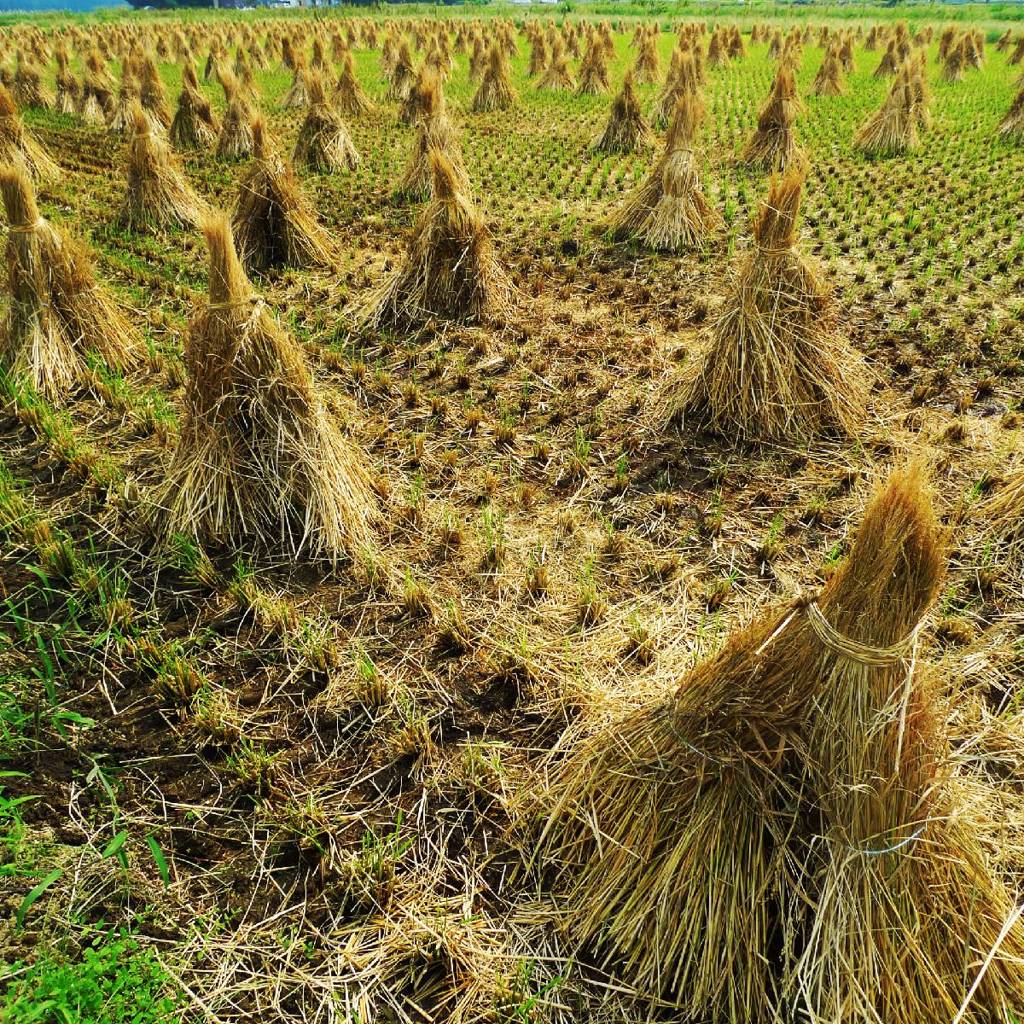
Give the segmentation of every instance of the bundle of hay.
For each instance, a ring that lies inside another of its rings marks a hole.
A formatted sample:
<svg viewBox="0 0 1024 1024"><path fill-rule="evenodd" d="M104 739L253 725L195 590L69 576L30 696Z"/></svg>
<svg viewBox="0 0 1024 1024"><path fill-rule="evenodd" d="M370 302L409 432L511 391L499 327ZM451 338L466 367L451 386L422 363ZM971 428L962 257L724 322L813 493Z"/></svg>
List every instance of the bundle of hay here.
<svg viewBox="0 0 1024 1024"><path fill-rule="evenodd" d="M919 127L923 129L930 127L931 121L930 105L931 101L930 91L927 84L927 56L924 50L920 50L916 60L912 56L906 63L907 80L913 113Z"/></svg>
<svg viewBox="0 0 1024 1024"><path fill-rule="evenodd" d="M820 96L840 96L845 94L846 90L843 78L843 66L839 54L834 48L830 47L826 54L812 85L812 94Z"/></svg>
<svg viewBox="0 0 1024 1024"><path fill-rule="evenodd" d="M729 62L727 47L722 34L717 28L712 32L708 46L707 57L707 64L712 67L718 67L723 66Z"/></svg>
<svg viewBox="0 0 1024 1024"><path fill-rule="evenodd" d="M510 109L516 105L518 98L511 80L511 69L504 49L499 42L495 41L490 48L487 65L472 101L472 111L479 112Z"/></svg>
<svg viewBox="0 0 1024 1024"><path fill-rule="evenodd" d="M225 75L222 79L226 102L226 109L218 136L216 153L219 158L236 160L251 156L254 146L253 123L257 114L248 99L240 90L235 76Z"/></svg>
<svg viewBox="0 0 1024 1024"><path fill-rule="evenodd" d="M57 52L56 92L54 103L54 109L58 114L71 115L77 113L81 100L81 87L77 79L70 69L69 57L65 48L61 47Z"/></svg>
<svg viewBox="0 0 1024 1024"><path fill-rule="evenodd" d="M280 104L283 109L303 109L308 105L309 99L307 85L308 71L304 58L297 53L293 59L293 75L291 84L283 96Z"/></svg>
<svg viewBox="0 0 1024 1024"><path fill-rule="evenodd" d="M428 75L419 85L420 97L420 113L411 150L401 177L394 194L395 201L420 201L429 197L432 178L429 156L431 151L443 152L460 180L460 192L466 192L469 188L469 182L464 170L461 150L455 130L446 113L443 92L437 78Z"/></svg>
<svg viewBox="0 0 1024 1024"><path fill-rule="evenodd" d="M728 48L728 54L731 60L735 60L744 57L746 53L739 27L734 25L729 33L727 42Z"/></svg>
<svg viewBox="0 0 1024 1024"><path fill-rule="evenodd" d="M593 142L592 147L595 151L613 153L630 153L649 147L653 141L653 133L644 118L634 87L634 77L632 70L626 74L621 91L611 105L609 116L602 134Z"/></svg>
<svg viewBox="0 0 1024 1024"><path fill-rule="evenodd" d="M677 103L677 108L667 135L663 154L645 179L609 221L609 229L616 239L635 239L655 249L674 252L704 246L711 232L722 222L704 196L698 161L693 148L693 140L704 113L703 104L693 94L682 94Z"/></svg>
<svg viewBox="0 0 1024 1024"><path fill-rule="evenodd" d="M501 318L506 315L513 300L514 290L504 270L497 261L489 231L467 192L464 175L453 165L446 152L432 149L427 156L432 180L432 197L422 212L411 236L403 263L371 299L362 318L364 325L378 328L387 326L410 327L435 318L465 322Z"/></svg>
<svg viewBox="0 0 1024 1024"><path fill-rule="evenodd" d="M528 66L528 76L533 77L542 75L548 64L548 52L544 36L538 32L530 40L531 48Z"/></svg>
<svg viewBox="0 0 1024 1024"><path fill-rule="evenodd" d="M328 103L323 81L319 74L313 73L308 77L307 88L310 102L308 111L299 132L293 155L294 162L316 172L327 173L356 169L360 159L343 119Z"/></svg>
<svg viewBox="0 0 1024 1024"><path fill-rule="evenodd" d="M88 124L105 125L109 116L113 110L115 102L113 92L107 88L104 79L87 72L82 85L80 104L78 114Z"/></svg>
<svg viewBox="0 0 1024 1024"><path fill-rule="evenodd" d="M938 57L939 61L945 61L951 50L957 42L957 32L955 26L949 25L941 32L938 44Z"/></svg>
<svg viewBox="0 0 1024 1024"><path fill-rule="evenodd" d="M114 78L107 66L104 57L95 46L86 57L85 76L90 79L105 92L112 94L116 85Z"/></svg>
<svg viewBox="0 0 1024 1024"><path fill-rule="evenodd" d="M795 162L803 162L804 156L796 141L794 126L797 113L803 108L797 95L795 75L792 67L788 62L784 62L777 72L769 97L759 112L757 127L742 151L741 160L747 165L773 171L782 171Z"/></svg>
<svg viewBox="0 0 1024 1024"><path fill-rule="evenodd" d="M1012 66L1019 65L1024 59L1024 35L1021 35L1018 39L1010 56L1007 63Z"/></svg>
<svg viewBox="0 0 1024 1024"><path fill-rule="evenodd" d="M133 109L140 99L141 91L130 62L126 62L114 106L109 115L107 123L109 129L114 135L124 136L131 133L133 122Z"/></svg>
<svg viewBox="0 0 1024 1024"><path fill-rule="evenodd" d="M660 69L660 63L657 50L657 26L651 26L650 31L644 31L639 38L639 51L633 69L634 76L637 83L653 83L657 81Z"/></svg>
<svg viewBox="0 0 1024 1024"><path fill-rule="evenodd" d="M194 320L185 348L187 379L183 422L178 446L157 499L159 536L168 539L181 532L210 543L242 547L256 542L292 558L304 553L334 561L353 554L370 542L377 509L364 454L340 433L315 388L301 348L277 324L253 290L237 258L227 217L212 216L203 228L210 251L210 295L208 307Z"/></svg>
<svg viewBox="0 0 1024 1024"><path fill-rule="evenodd" d="M896 74L899 67L900 60L897 50L897 43L895 39L890 39L882 58L874 73L874 77L889 77Z"/></svg>
<svg viewBox="0 0 1024 1024"><path fill-rule="evenodd" d="M133 231L147 231L178 227L198 226L207 213L206 205L193 190L169 145L154 133L152 122L137 100L132 117L133 134L128 146L127 189L118 220L120 226Z"/></svg>
<svg viewBox="0 0 1024 1024"><path fill-rule="evenodd" d="M43 146L25 128L16 105L10 93L4 86L0 84L0 165L13 165L23 167L35 181L53 181L60 175L60 169Z"/></svg>
<svg viewBox="0 0 1024 1024"><path fill-rule="evenodd" d="M846 73L852 73L855 69L855 65L853 53L853 42L851 36L847 35L842 40L838 49L838 57L842 70Z"/></svg>
<svg viewBox="0 0 1024 1024"><path fill-rule="evenodd" d="M87 359L96 354L114 369L125 369L136 363L145 345L103 287L96 281L88 251L39 215L30 179L22 166L10 166L0 170L0 187L9 225L7 251L9 306L3 330L2 364L19 376L24 376L49 400L63 400L72 388L92 378Z"/></svg>
<svg viewBox="0 0 1024 1024"><path fill-rule="evenodd" d="M1024 138L1024 84L1018 91L1009 109L1000 122L998 129L1000 136L1009 139L1014 142L1020 143Z"/></svg>
<svg viewBox="0 0 1024 1024"><path fill-rule="evenodd" d="M210 103L200 90L197 77L191 64L185 64L182 76L182 87L178 100L177 108L170 127L169 137L171 142L177 149L189 151L210 149L217 143L220 128Z"/></svg>
<svg viewBox="0 0 1024 1024"><path fill-rule="evenodd" d="M479 82L484 73L487 59L487 47L482 35L478 34L473 37L472 48L469 60L469 77L471 82Z"/></svg>
<svg viewBox="0 0 1024 1024"><path fill-rule="evenodd" d="M919 146L918 127L922 120L918 112L917 95L914 83L914 71L909 65L905 65L894 81L880 109L870 116L855 134L853 142L855 147L870 155L885 156L898 154L914 150Z"/></svg>
<svg viewBox="0 0 1024 1024"><path fill-rule="evenodd" d="M311 68L315 71L324 71L327 67L327 60L323 42L319 37L315 37L313 41L311 64Z"/></svg>
<svg viewBox="0 0 1024 1024"><path fill-rule="evenodd" d="M785 1019L910 1024L993 1021L1024 998L1020 964L1024 940L1009 894L987 868L975 828L977 815L949 782L950 745L943 728L941 695L915 657L917 632L941 585L944 556L941 532L918 471L896 472L872 498L847 558L815 598L770 611L730 637L722 650L690 670L672 693L598 729L557 764L542 800L547 815L539 853L562 893L566 923L581 948L600 951L627 985L679 1007L686 1019L740 1023Z"/></svg>
<svg viewBox="0 0 1024 1024"><path fill-rule="evenodd" d="M408 42L404 38L397 49L395 62L388 77L387 99L401 103L405 100L416 82L416 75Z"/></svg>
<svg viewBox="0 0 1024 1024"><path fill-rule="evenodd" d="M288 266L297 268L326 267L334 263L335 253L330 240L318 223L315 214L303 196L292 168L281 159L269 138L262 118L258 117L253 122L253 162L241 181L232 218L232 229L240 256L248 270L263 270Z"/></svg>
<svg viewBox="0 0 1024 1024"><path fill-rule="evenodd" d="M831 291L805 256L796 247L796 225L805 171L795 167L774 183L753 224L754 248L741 259L720 312L710 330L705 353L696 374L682 373L666 388L664 418L670 422L683 419L731 438L777 442L803 441L828 433L854 437L864 418L864 371L860 359L836 332Z"/></svg>
<svg viewBox="0 0 1024 1024"><path fill-rule="evenodd" d="M610 87L609 75L605 48L599 38L595 37L590 42L579 69L579 81L577 87L577 95L598 95L606 93Z"/></svg>
<svg viewBox="0 0 1024 1024"><path fill-rule="evenodd" d="M573 90L573 80L569 65L569 60L561 36L556 36L551 46L550 51L549 63L538 81L538 88L552 90Z"/></svg>
<svg viewBox="0 0 1024 1024"><path fill-rule="evenodd" d="M424 62L418 70L414 84L408 91L404 99L398 103L399 109L398 114L400 122L407 125L415 124L419 119L423 111L423 84L429 80L436 80L439 84L443 81L437 73L436 69Z"/></svg>
<svg viewBox="0 0 1024 1024"><path fill-rule="evenodd" d="M142 62L140 70L140 95L141 103L144 109L161 129L165 130L169 128L172 121L172 116L164 88L154 61L147 56Z"/></svg>
<svg viewBox="0 0 1024 1024"><path fill-rule="evenodd" d="M20 108L48 110L53 106L54 96L43 83L42 73L31 58L19 52L11 89L15 102Z"/></svg>
<svg viewBox="0 0 1024 1024"><path fill-rule="evenodd" d="M984 65L984 34L979 31L970 31L965 34L963 42L966 63L970 68L979 69Z"/></svg>
<svg viewBox="0 0 1024 1024"><path fill-rule="evenodd" d="M968 65L967 51L965 45L966 37L951 49L945 60L942 75L944 81L951 82L958 82L964 79Z"/></svg>
<svg viewBox="0 0 1024 1024"><path fill-rule="evenodd" d="M337 82L335 100L336 106L342 114L357 116L373 112L374 106L365 93L355 73L354 60L351 52L346 51L342 63L342 69Z"/></svg>
<svg viewBox="0 0 1024 1024"><path fill-rule="evenodd" d="M699 95L699 75L691 53L687 50L674 51L664 87L656 99L651 114L652 123L660 127L666 126L674 114L679 98L684 94Z"/></svg>

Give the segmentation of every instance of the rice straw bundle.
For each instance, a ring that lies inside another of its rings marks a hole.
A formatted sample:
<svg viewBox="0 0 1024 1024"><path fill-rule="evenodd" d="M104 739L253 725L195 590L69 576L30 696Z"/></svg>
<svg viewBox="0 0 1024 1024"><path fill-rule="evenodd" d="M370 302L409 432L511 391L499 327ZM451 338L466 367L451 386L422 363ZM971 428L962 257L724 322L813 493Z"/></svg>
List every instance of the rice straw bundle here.
<svg viewBox="0 0 1024 1024"><path fill-rule="evenodd" d="M544 36L538 32L531 39L531 49L528 67L528 74L531 78L542 75L548 63L548 56L547 47Z"/></svg>
<svg viewBox="0 0 1024 1024"><path fill-rule="evenodd" d="M432 176L428 154L432 151L444 152L454 171L460 178L460 191L468 191L469 185L464 169L461 150L455 130L446 113L442 88L435 76L427 76L418 86L420 97L419 107L420 113L412 148L394 195L397 201L418 201L426 198L430 195Z"/></svg>
<svg viewBox="0 0 1024 1024"><path fill-rule="evenodd" d="M635 239L655 249L676 252L690 248L702 248L721 220L704 196L693 140L704 113L703 104L696 96L684 92L679 99L662 155L644 180L609 221L609 229L617 239Z"/></svg>
<svg viewBox="0 0 1024 1024"><path fill-rule="evenodd" d="M419 218L410 239L405 260L369 302L362 318L364 325L378 328L387 326L410 327L434 318L466 322L505 317L515 296L512 285L494 254L490 233L467 193L465 177L442 150L429 150L428 159L432 181L432 196Z"/></svg>
<svg viewBox="0 0 1024 1024"><path fill-rule="evenodd" d="M843 77L843 67L838 52L833 48L829 48L814 80L811 90L814 95L821 96L840 96L845 94L846 89Z"/></svg>
<svg viewBox="0 0 1024 1024"><path fill-rule="evenodd" d="M729 34L727 43L728 47L728 56L733 60L745 57L746 53L739 27L734 25Z"/></svg>
<svg viewBox="0 0 1024 1024"><path fill-rule="evenodd" d="M726 65L729 59L726 45L720 30L716 29L712 32L708 47L707 56L707 64L712 67L718 67Z"/></svg>
<svg viewBox="0 0 1024 1024"><path fill-rule="evenodd" d="M770 94L758 115L757 127L746 144L741 155L741 161L750 166L773 171L782 171L795 162L803 162L805 158L796 141L794 126L801 104L797 95L795 75L791 64L784 61L776 74Z"/></svg>
<svg viewBox="0 0 1024 1024"><path fill-rule="evenodd" d="M942 75L944 82L955 82L962 81L965 77L968 64L965 43L966 37L963 38L950 51L945 60Z"/></svg>
<svg viewBox="0 0 1024 1024"><path fill-rule="evenodd" d="M281 109L305 109L309 102L307 83L308 70L304 58L297 54L294 59L292 81L288 89L283 96L280 103Z"/></svg>
<svg viewBox="0 0 1024 1024"><path fill-rule="evenodd" d="M241 181L232 219L234 238L244 265L251 270L263 270L288 266L297 268L328 267L336 260L333 246L301 192L292 167L280 158L268 137L262 117L253 120L253 162Z"/></svg>
<svg viewBox="0 0 1024 1024"><path fill-rule="evenodd" d="M20 376L24 376L48 399L62 401L73 387L92 378L86 357L95 353L114 369L125 369L136 363L145 345L103 287L96 281L88 251L39 215L30 179L21 165L0 169L0 187L9 225L7 248L9 306L3 331L2 364Z"/></svg>
<svg viewBox="0 0 1024 1024"><path fill-rule="evenodd" d="M53 181L60 175L60 169L43 146L25 128L13 98L6 88L0 84L0 165L14 165L22 167L35 181Z"/></svg>
<svg viewBox="0 0 1024 1024"><path fill-rule="evenodd" d="M673 54L665 84L655 101L651 115L651 122L659 127L666 126L674 115L679 98L684 94L698 95L700 87L699 76L691 51L677 49Z"/></svg>
<svg viewBox="0 0 1024 1024"><path fill-rule="evenodd" d="M396 52L396 57L394 65L388 77L389 83L387 93L387 99L401 103L405 100L417 81L408 42L403 39Z"/></svg>
<svg viewBox="0 0 1024 1024"><path fill-rule="evenodd" d="M168 129L172 121L172 116L164 87L155 64L151 58L146 57L141 64L140 73L140 95L142 106L147 113L162 130Z"/></svg>
<svg viewBox="0 0 1024 1024"><path fill-rule="evenodd" d="M42 74L31 58L19 52L11 90L16 104L23 109L34 109L47 110L53 107L54 96L43 83Z"/></svg>
<svg viewBox="0 0 1024 1024"><path fill-rule="evenodd" d="M133 129L133 107L140 101L141 91L130 62L126 62L114 105L109 114L107 121L107 126L112 133L119 136L129 135Z"/></svg>
<svg viewBox="0 0 1024 1024"><path fill-rule="evenodd" d="M189 151L212 149L217 142L220 128L210 103L200 90L198 80L191 64L187 63L183 69L182 86L175 114L170 127L169 139L178 150Z"/></svg>
<svg viewBox="0 0 1024 1024"><path fill-rule="evenodd" d="M684 419L732 438L779 442L806 441L827 432L853 437L864 419L864 372L859 356L836 334L831 291L796 246L796 224L804 178L804 170L796 167L774 182L754 222L754 247L741 259L719 315L710 330L706 352L695 375L683 374L667 388L666 420Z"/></svg>
<svg viewBox="0 0 1024 1024"><path fill-rule="evenodd" d="M896 41L890 38L882 58L874 73L874 77L888 77L896 74L899 67L899 60L896 47Z"/></svg>
<svg viewBox="0 0 1024 1024"><path fill-rule="evenodd" d="M132 114L133 134L128 146L127 189L118 220L120 226L133 231L163 230L172 227L198 226L207 213L206 203L194 192L168 143L154 133L152 122L137 100Z"/></svg>
<svg viewBox="0 0 1024 1024"><path fill-rule="evenodd" d="M59 114L70 115L78 113L81 97L81 87L77 79L70 70L68 53L62 48L57 51L57 57L58 67L56 75L56 91L54 103L54 109Z"/></svg>
<svg viewBox="0 0 1024 1024"><path fill-rule="evenodd" d="M357 552L370 541L377 512L365 456L339 432L314 387L301 347L280 328L248 281L236 254L227 217L218 214L207 221L204 231L210 251L210 303L193 322L185 349L187 379L184 417L178 446L157 499L159 536L168 539L181 532L203 541L239 547L256 542L292 558L305 553L335 561Z"/></svg>
<svg viewBox="0 0 1024 1024"><path fill-rule="evenodd" d="M653 142L653 134L643 116L639 101L635 93L633 71L628 71L625 77L622 89L611 105L608 118L603 132L592 144L593 149L600 152L619 153L629 153L648 148Z"/></svg>
<svg viewBox="0 0 1024 1024"><path fill-rule="evenodd" d="M490 48L485 69L478 88L472 100L472 111L477 112L512 109L519 99L511 82L511 71L507 55L497 39Z"/></svg>
<svg viewBox="0 0 1024 1024"><path fill-rule="evenodd" d="M640 84L656 82L660 71L660 63L657 50L657 27L653 25L649 31L644 31L639 40L639 50L633 69L635 81Z"/></svg>
<svg viewBox="0 0 1024 1024"><path fill-rule="evenodd" d="M848 557L816 597L763 614L682 679L674 693L594 732L557 764L542 801L547 816L539 853L556 870L569 924L580 947L602 951L624 981L654 999L671 999L689 1019L738 1024L800 1018L830 1024L940 1024L995 1021L1004 1006L1020 1007L1024 989L1018 964L1024 944L1020 923L1011 926L986 973L978 971L1013 909L1008 894L986 868L970 817L948 780L950 753L936 687L915 657L917 632L942 583L943 539L919 470L895 472L869 503ZM974 977L980 980L966 1016L956 1016Z"/></svg>
<svg viewBox="0 0 1024 1024"><path fill-rule="evenodd" d="M107 89L104 79L97 77L87 72L82 85L80 106L78 111L79 115L87 124L105 124L109 115L113 111L114 103L113 93Z"/></svg>
<svg viewBox="0 0 1024 1024"><path fill-rule="evenodd" d="M572 90L574 85L569 65L569 59L561 36L556 36L550 50L549 62L537 84L538 89L555 90Z"/></svg>
<svg viewBox="0 0 1024 1024"><path fill-rule="evenodd" d="M225 74L222 79L226 102L226 109L218 136L216 153L219 158L236 160L251 156L254 146L253 122L257 116L247 97L240 91L235 76Z"/></svg>
<svg viewBox="0 0 1024 1024"><path fill-rule="evenodd" d="M895 79L883 104L858 130L853 141L855 147L870 155L879 156L895 155L917 149L920 143L917 129L922 120L917 108L916 90L912 76L917 72L907 63Z"/></svg>
<svg viewBox="0 0 1024 1024"><path fill-rule="evenodd" d="M365 93L355 73L354 60L351 52L346 51L342 63L342 69L337 82L336 91L336 104L340 112L352 116L357 116L373 112L374 106Z"/></svg>
<svg viewBox="0 0 1024 1024"><path fill-rule="evenodd" d="M600 95L609 91L610 85L606 54L604 46L596 36L590 42L579 69L579 79L576 90L578 95Z"/></svg>
<svg viewBox="0 0 1024 1024"><path fill-rule="evenodd" d="M1024 85L1021 85L1009 109L1000 122L998 129L1000 136L1018 143L1024 140Z"/></svg>
<svg viewBox="0 0 1024 1024"><path fill-rule="evenodd" d="M293 156L294 163L320 173L332 173L343 170L353 170L358 166L360 158L342 118L328 103L323 81L319 74L313 72L308 79L309 108L298 135Z"/></svg>

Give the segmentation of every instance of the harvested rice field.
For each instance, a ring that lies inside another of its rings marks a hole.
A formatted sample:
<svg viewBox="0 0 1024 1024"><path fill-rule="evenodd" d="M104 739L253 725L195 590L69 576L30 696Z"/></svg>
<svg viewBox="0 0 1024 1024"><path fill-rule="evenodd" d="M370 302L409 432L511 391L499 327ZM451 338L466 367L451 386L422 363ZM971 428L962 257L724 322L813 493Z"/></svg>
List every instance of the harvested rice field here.
<svg viewBox="0 0 1024 1024"><path fill-rule="evenodd" d="M1021 1024L1024 1012L1024 23L937 5L851 17L829 7L669 13L555 7L142 13L60 19L6 17L0 28L0 194L5 212L0 339L0 1017L11 1024L280 1024Z"/></svg>

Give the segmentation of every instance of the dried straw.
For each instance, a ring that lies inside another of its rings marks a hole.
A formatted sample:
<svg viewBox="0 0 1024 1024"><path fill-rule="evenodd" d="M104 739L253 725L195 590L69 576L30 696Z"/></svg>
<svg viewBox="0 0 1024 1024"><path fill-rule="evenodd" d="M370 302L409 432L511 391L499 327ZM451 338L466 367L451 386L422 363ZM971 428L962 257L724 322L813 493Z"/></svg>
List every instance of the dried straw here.
<svg viewBox="0 0 1024 1024"><path fill-rule="evenodd" d="M135 365L145 345L106 290L96 281L88 251L40 216L30 179L21 165L0 169L0 188L10 228L7 243L8 286L10 302L3 330L2 353L4 366L25 377L50 400L64 400L73 387L92 379L87 357L97 355L117 370Z"/></svg>
<svg viewBox="0 0 1024 1024"><path fill-rule="evenodd" d="M712 326L700 367L694 375L684 372L671 381L664 394L663 418L670 421L684 419L732 438L781 442L803 441L827 432L855 436L864 418L864 368L854 351L836 334L831 292L807 258L796 247L796 223L805 173L797 167L773 182L768 196L754 222L754 247L741 259L721 311Z"/></svg>
<svg viewBox="0 0 1024 1024"><path fill-rule="evenodd" d="M177 533L197 536L203 541L240 547L256 542L293 557L304 553L334 561L353 554L370 542L377 509L365 456L339 432L316 391L301 348L279 327L249 283L237 257L227 216L214 214L203 228L210 251L210 301L192 324L184 355L188 376L180 441L156 501L158 536L167 541Z"/></svg>
<svg viewBox="0 0 1024 1024"><path fill-rule="evenodd" d="M207 206L188 182L182 168L167 142L154 133L152 121L137 99L132 110L133 135L128 146L126 195L118 218L119 225L129 230L142 231L162 230L171 227L191 227L199 225L207 213Z"/></svg>
<svg viewBox="0 0 1024 1024"><path fill-rule="evenodd" d="M365 326L413 326L433 318L461 321L501 318L506 315L513 301L514 291L510 281L494 255L490 233L467 193L465 178L442 150L430 150L428 158L432 179L432 198L422 212L411 237L404 262L367 304L361 320Z"/></svg>
<svg viewBox="0 0 1024 1024"><path fill-rule="evenodd" d="M53 181L60 175L60 168L45 149L24 126L16 105L10 93L4 86L0 85L0 164L22 166L35 181Z"/></svg>
<svg viewBox="0 0 1024 1024"><path fill-rule="evenodd" d="M238 249L246 268L257 270L288 266L302 268L331 266L335 259L334 247L302 193L292 167L281 159L268 136L262 118L257 117L252 124L253 140L253 162L241 181L232 218L232 228Z"/></svg>
<svg viewBox="0 0 1024 1024"><path fill-rule="evenodd" d="M328 103L323 81L319 74L313 72L308 78L309 109L300 129L293 155L294 162L311 170L322 173L332 173L343 170L353 170L358 166L360 158L343 119Z"/></svg>
<svg viewBox="0 0 1024 1024"><path fill-rule="evenodd" d="M1012 907L1007 892L986 868L969 815L949 781L950 753L938 691L916 658L916 636L941 584L944 555L941 534L918 470L896 472L871 501L847 559L817 596L762 615L681 680L673 694L571 746L540 799L546 820L539 851L543 863L554 869L569 927L584 956L597 949L624 982L655 1000L670 1000L689 1019L738 1023L803 1018L829 1024L949 1024L975 980L974 1001L963 1020L979 1023L998 1019L1003 1007L1020 1007L1024 985L1018 966L1024 936L1016 923L982 977L980 966L997 944Z"/></svg>

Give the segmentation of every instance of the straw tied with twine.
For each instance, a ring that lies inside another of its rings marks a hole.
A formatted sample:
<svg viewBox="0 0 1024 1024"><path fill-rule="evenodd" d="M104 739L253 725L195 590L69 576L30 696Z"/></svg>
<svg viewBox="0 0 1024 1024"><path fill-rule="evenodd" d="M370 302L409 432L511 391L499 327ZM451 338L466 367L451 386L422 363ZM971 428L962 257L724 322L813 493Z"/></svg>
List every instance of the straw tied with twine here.
<svg viewBox="0 0 1024 1024"><path fill-rule="evenodd" d="M815 635L824 647L836 654L869 668L886 668L905 663L907 668L904 693L908 692L916 665L918 640L925 621L923 617L910 633L892 645L884 646L873 646L845 635L829 623L819 606L817 594L807 595L800 593L793 599L788 610L776 628L755 651L756 656L762 655L799 615L803 614ZM894 852L918 838L924 832L925 824L921 824L912 835L893 846L875 850L855 850L868 856ZM690 741L677 733L677 737L683 745L693 753L724 767L727 762L699 749Z"/></svg>
<svg viewBox="0 0 1024 1024"><path fill-rule="evenodd" d="M906 672L900 702L900 740L897 751L897 770L902 747L902 736L905 728L906 708L917 660L917 649L920 634L926 620L922 617L911 631L893 644L885 646L874 646L845 635L831 624L821 610L817 594L807 595L801 593L794 598L788 611L776 629L755 652L759 656L802 612L819 642L833 653L868 668L886 668L906 664ZM868 849L846 845L850 852L870 857L894 853L908 846L922 836L927 826L927 821L921 823L907 836L889 846ZM701 753L688 744L694 752Z"/></svg>

